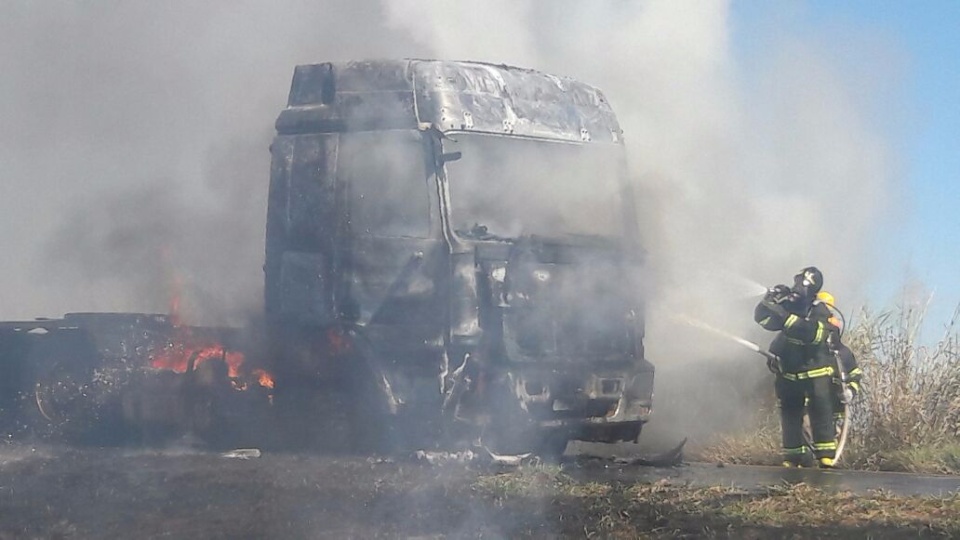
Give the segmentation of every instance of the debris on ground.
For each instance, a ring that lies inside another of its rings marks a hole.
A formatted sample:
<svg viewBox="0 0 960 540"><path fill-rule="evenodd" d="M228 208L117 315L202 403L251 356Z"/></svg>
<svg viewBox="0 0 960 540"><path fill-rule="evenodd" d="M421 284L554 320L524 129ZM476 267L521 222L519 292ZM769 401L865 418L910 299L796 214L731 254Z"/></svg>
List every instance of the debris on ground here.
<svg viewBox="0 0 960 540"><path fill-rule="evenodd" d="M684 456L683 451L688 439L684 438L678 445L668 450L657 455L625 458L613 457L614 461L619 464L638 466L669 467L674 467L682 465L684 460Z"/></svg>
<svg viewBox="0 0 960 540"><path fill-rule="evenodd" d="M242 449L237 449L222 453L220 457L238 459L242 459L261 458L261 450L254 448L244 448Z"/></svg>
<svg viewBox="0 0 960 540"><path fill-rule="evenodd" d="M472 462L478 458L477 454L470 450L466 450L457 452L441 451L430 451L421 449L414 452L413 457L418 461L425 462L430 465L441 465L455 463L460 464L464 464Z"/></svg>
<svg viewBox="0 0 960 540"><path fill-rule="evenodd" d="M497 454L485 447L484 448L493 464L499 465L514 466L518 466L525 460L531 457L533 454L529 452L528 453L513 455Z"/></svg>
<svg viewBox="0 0 960 540"><path fill-rule="evenodd" d="M536 455L531 452L520 454L498 454L482 446L482 452L475 452L469 449L461 451L441 451L417 450L412 457L416 460L433 465L458 464L477 463L514 467L519 466L527 462L532 462L538 459Z"/></svg>

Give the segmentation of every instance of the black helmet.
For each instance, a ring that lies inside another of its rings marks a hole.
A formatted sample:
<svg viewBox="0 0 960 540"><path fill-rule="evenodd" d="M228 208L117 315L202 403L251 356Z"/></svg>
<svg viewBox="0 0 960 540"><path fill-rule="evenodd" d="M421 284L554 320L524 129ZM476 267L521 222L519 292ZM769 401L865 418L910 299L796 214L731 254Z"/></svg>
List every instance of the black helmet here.
<svg viewBox="0 0 960 540"><path fill-rule="evenodd" d="M820 270L813 266L802 269L794 278L794 282L793 291L797 293L803 297L812 299L822 289L823 283L823 276Z"/></svg>

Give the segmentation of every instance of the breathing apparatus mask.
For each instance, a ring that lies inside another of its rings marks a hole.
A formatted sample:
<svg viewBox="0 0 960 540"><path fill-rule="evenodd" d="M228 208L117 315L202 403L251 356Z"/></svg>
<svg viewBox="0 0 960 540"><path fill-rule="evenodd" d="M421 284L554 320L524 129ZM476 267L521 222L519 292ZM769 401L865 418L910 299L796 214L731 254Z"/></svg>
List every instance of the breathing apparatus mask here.
<svg viewBox="0 0 960 540"><path fill-rule="evenodd" d="M815 267L806 267L794 276L794 284L791 290L802 298L812 300L821 289L823 285L823 276L819 269Z"/></svg>

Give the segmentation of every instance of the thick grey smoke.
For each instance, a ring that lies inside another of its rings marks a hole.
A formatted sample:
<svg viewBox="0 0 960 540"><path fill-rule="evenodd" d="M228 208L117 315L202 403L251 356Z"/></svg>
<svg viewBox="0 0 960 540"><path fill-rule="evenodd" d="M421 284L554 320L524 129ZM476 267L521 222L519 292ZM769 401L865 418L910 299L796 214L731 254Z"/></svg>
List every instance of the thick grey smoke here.
<svg viewBox="0 0 960 540"><path fill-rule="evenodd" d="M860 74L860 81L839 70L846 66L831 59L828 36L807 43L794 36L757 45L769 52L753 52L754 66L738 66L733 55L727 2L664 1L591 3L568 1L483 2L485 9L451 9L447 3L425 0L388 2L387 19L430 47L434 55L522 64L576 77L600 86L611 100L625 130L646 222L643 232L657 272L657 295L666 307L704 312L742 292L741 275L768 284L787 281L800 268L813 263L825 270L830 288L841 298L856 293L868 260L871 233L892 191L896 171L884 140L872 130L877 126L857 84L867 78L876 87L878 73ZM416 15L423 12L442 13L428 22ZM739 75L745 71L754 75L748 80Z"/></svg>
<svg viewBox="0 0 960 540"><path fill-rule="evenodd" d="M165 312L178 281L189 321L212 323L234 322L259 304L262 288L263 242L270 145L275 117L284 105L294 64L425 52L379 22L377 3L330 0L323 2L154 2L44 3L25 1L4 2L0 10L0 187L0 251L0 319L55 316L67 311L100 310Z"/></svg>
<svg viewBox="0 0 960 540"><path fill-rule="evenodd" d="M570 0L372 1L40 3L23 0L0 7L0 216L2 260L0 264L0 318L49 316L73 309L166 311L172 281L183 281L187 304L211 322L226 322L259 303L271 123L283 104L294 64L355 58L407 56L481 60L525 66L574 77L603 88L618 114L626 135L651 265L648 351L667 385L669 368L681 361L743 357L737 347L679 325L670 316L682 312L740 333L752 327L742 276L768 284L787 281L802 266L818 264L842 305L853 306L870 260L872 231L895 187L895 168L860 85L884 83L886 72L846 72L828 35L808 36L776 31L750 55L751 66L738 65L732 51L729 3L676 0L588 2Z"/></svg>

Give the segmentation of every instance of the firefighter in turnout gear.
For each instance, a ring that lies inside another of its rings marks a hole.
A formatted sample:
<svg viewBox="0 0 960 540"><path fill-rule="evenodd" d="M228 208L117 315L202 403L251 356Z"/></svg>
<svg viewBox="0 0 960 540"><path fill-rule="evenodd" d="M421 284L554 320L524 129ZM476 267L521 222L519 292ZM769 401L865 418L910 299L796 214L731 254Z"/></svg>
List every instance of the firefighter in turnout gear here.
<svg viewBox="0 0 960 540"><path fill-rule="evenodd" d="M801 466L806 451L803 434L803 418L805 411L809 414L813 439L813 450L819 466L826 468L833 467L837 445L834 421L834 403L833 378L836 373L836 363L828 339L832 331L829 320L832 315L825 303L817 301L817 294L823 287L823 275L816 267L806 267L795 276L793 286L778 285L768 291L755 310L755 321L766 330L779 332L770 347L770 351L781 359L777 367L776 392L780 404L782 439L785 466Z"/></svg>
<svg viewBox="0 0 960 540"><path fill-rule="evenodd" d="M859 366L853 353L846 345L841 342L841 337L843 330L843 320L832 313L835 309L835 297L827 291L822 291L817 294L817 301L827 306L831 311L831 316L828 320L830 333L827 338L831 351L837 358L845 376L841 377L839 373L834 378L835 389L834 396L834 418L842 421L844 413L843 405L851 403L859 394L861 389L862 370Z"/></svg>

